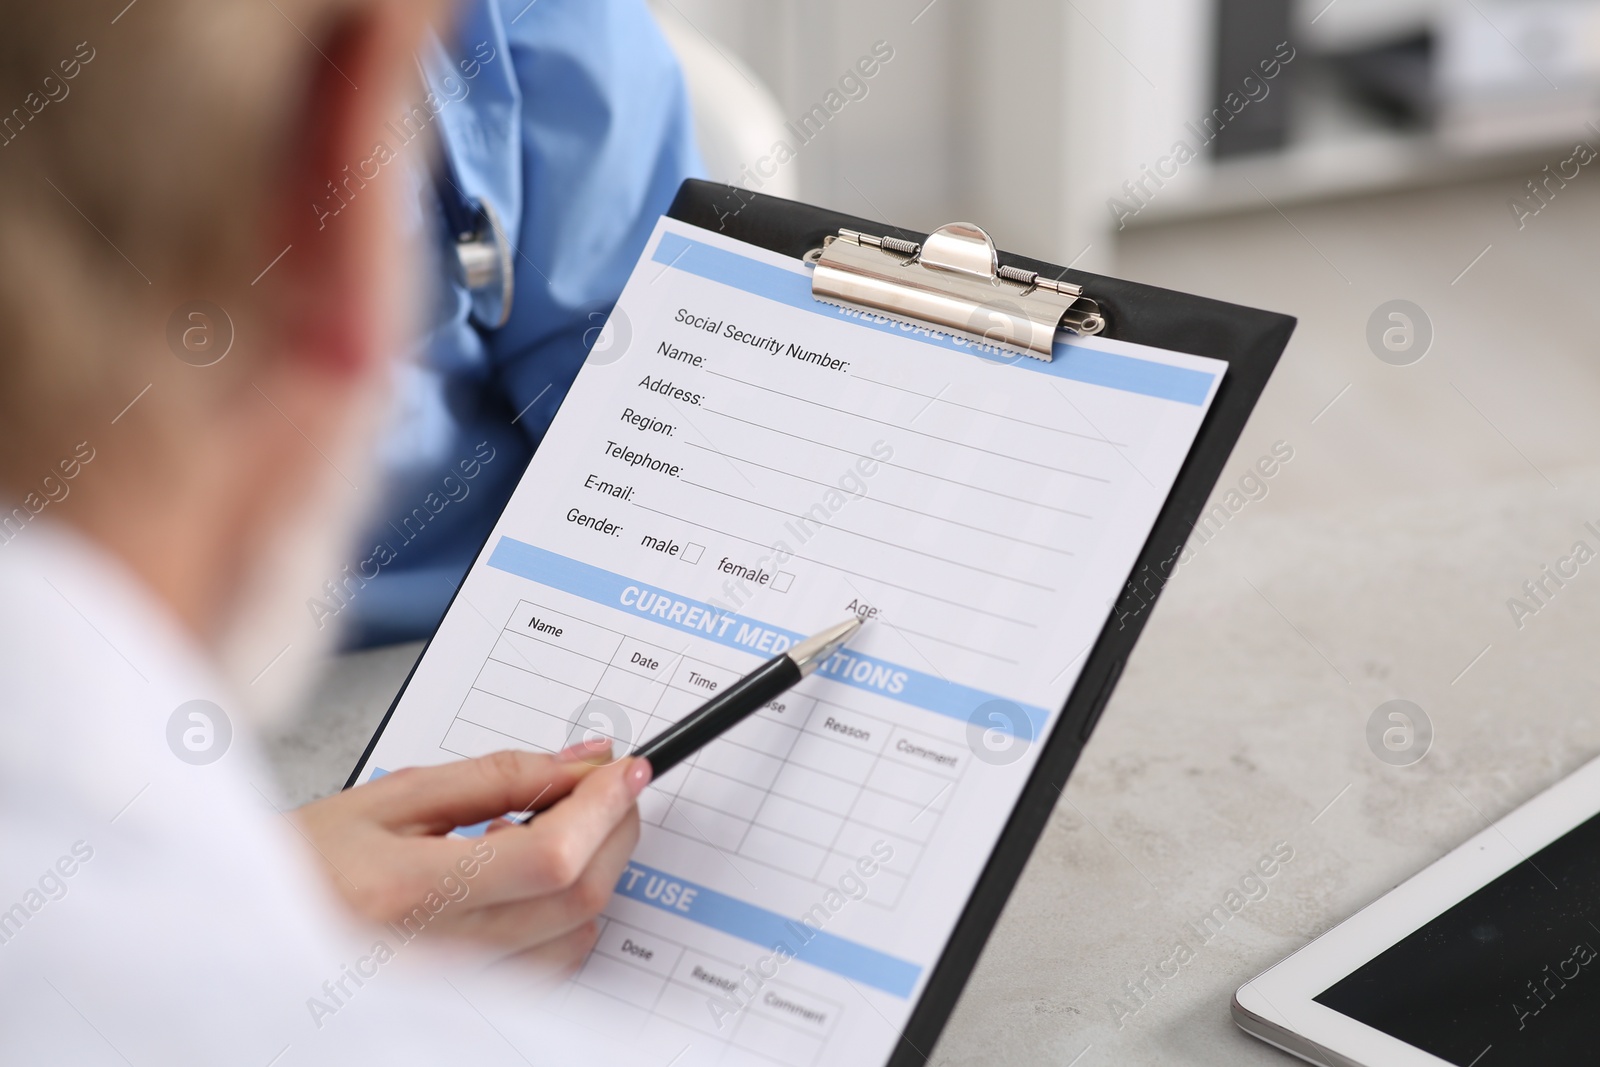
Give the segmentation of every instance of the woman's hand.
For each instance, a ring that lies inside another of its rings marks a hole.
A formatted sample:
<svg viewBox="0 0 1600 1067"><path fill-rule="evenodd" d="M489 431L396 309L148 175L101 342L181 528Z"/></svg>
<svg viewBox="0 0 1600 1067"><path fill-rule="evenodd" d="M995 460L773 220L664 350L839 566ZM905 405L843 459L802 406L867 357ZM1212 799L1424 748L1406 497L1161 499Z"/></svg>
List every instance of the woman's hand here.
<svg viewBox="0 0 1600 1067"><path fill-rule="evenodd" d="M652 776L648 762L632 758L596 765L609 756L609 743L580 745L552 757L511 750L439 766L404 769L303 807L294 813L295 821L320 854L333 884L360 915L412 931L422 928L469 939L542 966L561 969L574 965L593 947L597 915L609 899L640 833L636 799ZM445 836L451 829L495 819L488 834L474 840ZM498 819L505 813L539 811L526 826Z"/></svg>

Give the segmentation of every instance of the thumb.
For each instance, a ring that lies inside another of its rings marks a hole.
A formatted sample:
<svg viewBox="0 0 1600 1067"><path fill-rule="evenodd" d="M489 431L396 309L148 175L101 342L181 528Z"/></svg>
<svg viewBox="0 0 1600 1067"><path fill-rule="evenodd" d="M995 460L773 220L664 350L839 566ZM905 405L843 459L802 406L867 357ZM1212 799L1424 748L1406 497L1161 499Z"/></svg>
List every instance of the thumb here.
<svg viewBox="0 0 1600 1067"><path fill-rule="evenodd" d="M377 821L394 829L440 834L460 826L471 825L512 812L539 810L567 795L595 767L588 759L609 755L609 744L574 747L554 756L507 749L482 757L433 766L405 768L374 780L351 791L362 795L364 805Z"/></svg>

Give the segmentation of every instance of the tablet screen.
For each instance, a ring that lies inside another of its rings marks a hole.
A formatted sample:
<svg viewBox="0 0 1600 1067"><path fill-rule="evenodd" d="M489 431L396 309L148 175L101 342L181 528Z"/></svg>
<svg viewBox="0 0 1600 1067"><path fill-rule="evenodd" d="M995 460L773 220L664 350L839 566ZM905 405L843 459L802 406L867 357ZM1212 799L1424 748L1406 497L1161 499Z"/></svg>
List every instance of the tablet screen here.
<svg viewBox="0 0 1600 1067"><path fill-rule="evenodd" d="M1600 1035L1600 852L1600 815L1586 821L1446 911L1314 998L1317 1002L1461 1067L1580 1062L1593 1058Z"/></svg>

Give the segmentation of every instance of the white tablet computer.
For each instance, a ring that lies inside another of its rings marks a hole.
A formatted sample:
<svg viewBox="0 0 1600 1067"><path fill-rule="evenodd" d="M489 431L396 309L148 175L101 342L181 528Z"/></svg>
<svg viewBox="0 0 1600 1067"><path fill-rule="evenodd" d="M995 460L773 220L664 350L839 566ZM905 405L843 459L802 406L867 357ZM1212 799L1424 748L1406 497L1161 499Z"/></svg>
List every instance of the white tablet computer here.
<svg viewBox="0 0 1600 1067"><path fill-rule="evenodd" d="M1232 1009L1242 1029L1302 1058L1333 1067L1436 1067L1447 1064L1463 1067L1593 1062L1600 1052L1600 821L1600 764L1599 758L1482 832L1304 948L1239 988Z"/></svg>

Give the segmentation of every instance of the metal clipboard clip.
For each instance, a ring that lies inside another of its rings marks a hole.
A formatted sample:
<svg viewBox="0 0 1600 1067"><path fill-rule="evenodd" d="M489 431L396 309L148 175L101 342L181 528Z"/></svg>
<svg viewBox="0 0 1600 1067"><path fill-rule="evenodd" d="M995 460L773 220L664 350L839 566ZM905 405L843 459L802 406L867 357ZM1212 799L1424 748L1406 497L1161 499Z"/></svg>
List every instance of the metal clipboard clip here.
<svg viewBox="0 0 1600 1067"><path fill-rule="evenodd" d="M1044 278L1032 271L999 264L995 244L983 229L971 223L953 223L941 227L920 243L843 229L804 257L814 266L813 295L817 300L922 326L929 326L999 348L1050 362L1056 330L1063 328L1082 335L1098 334L1106 324L1098 305L1076 284Z"/></svg>

